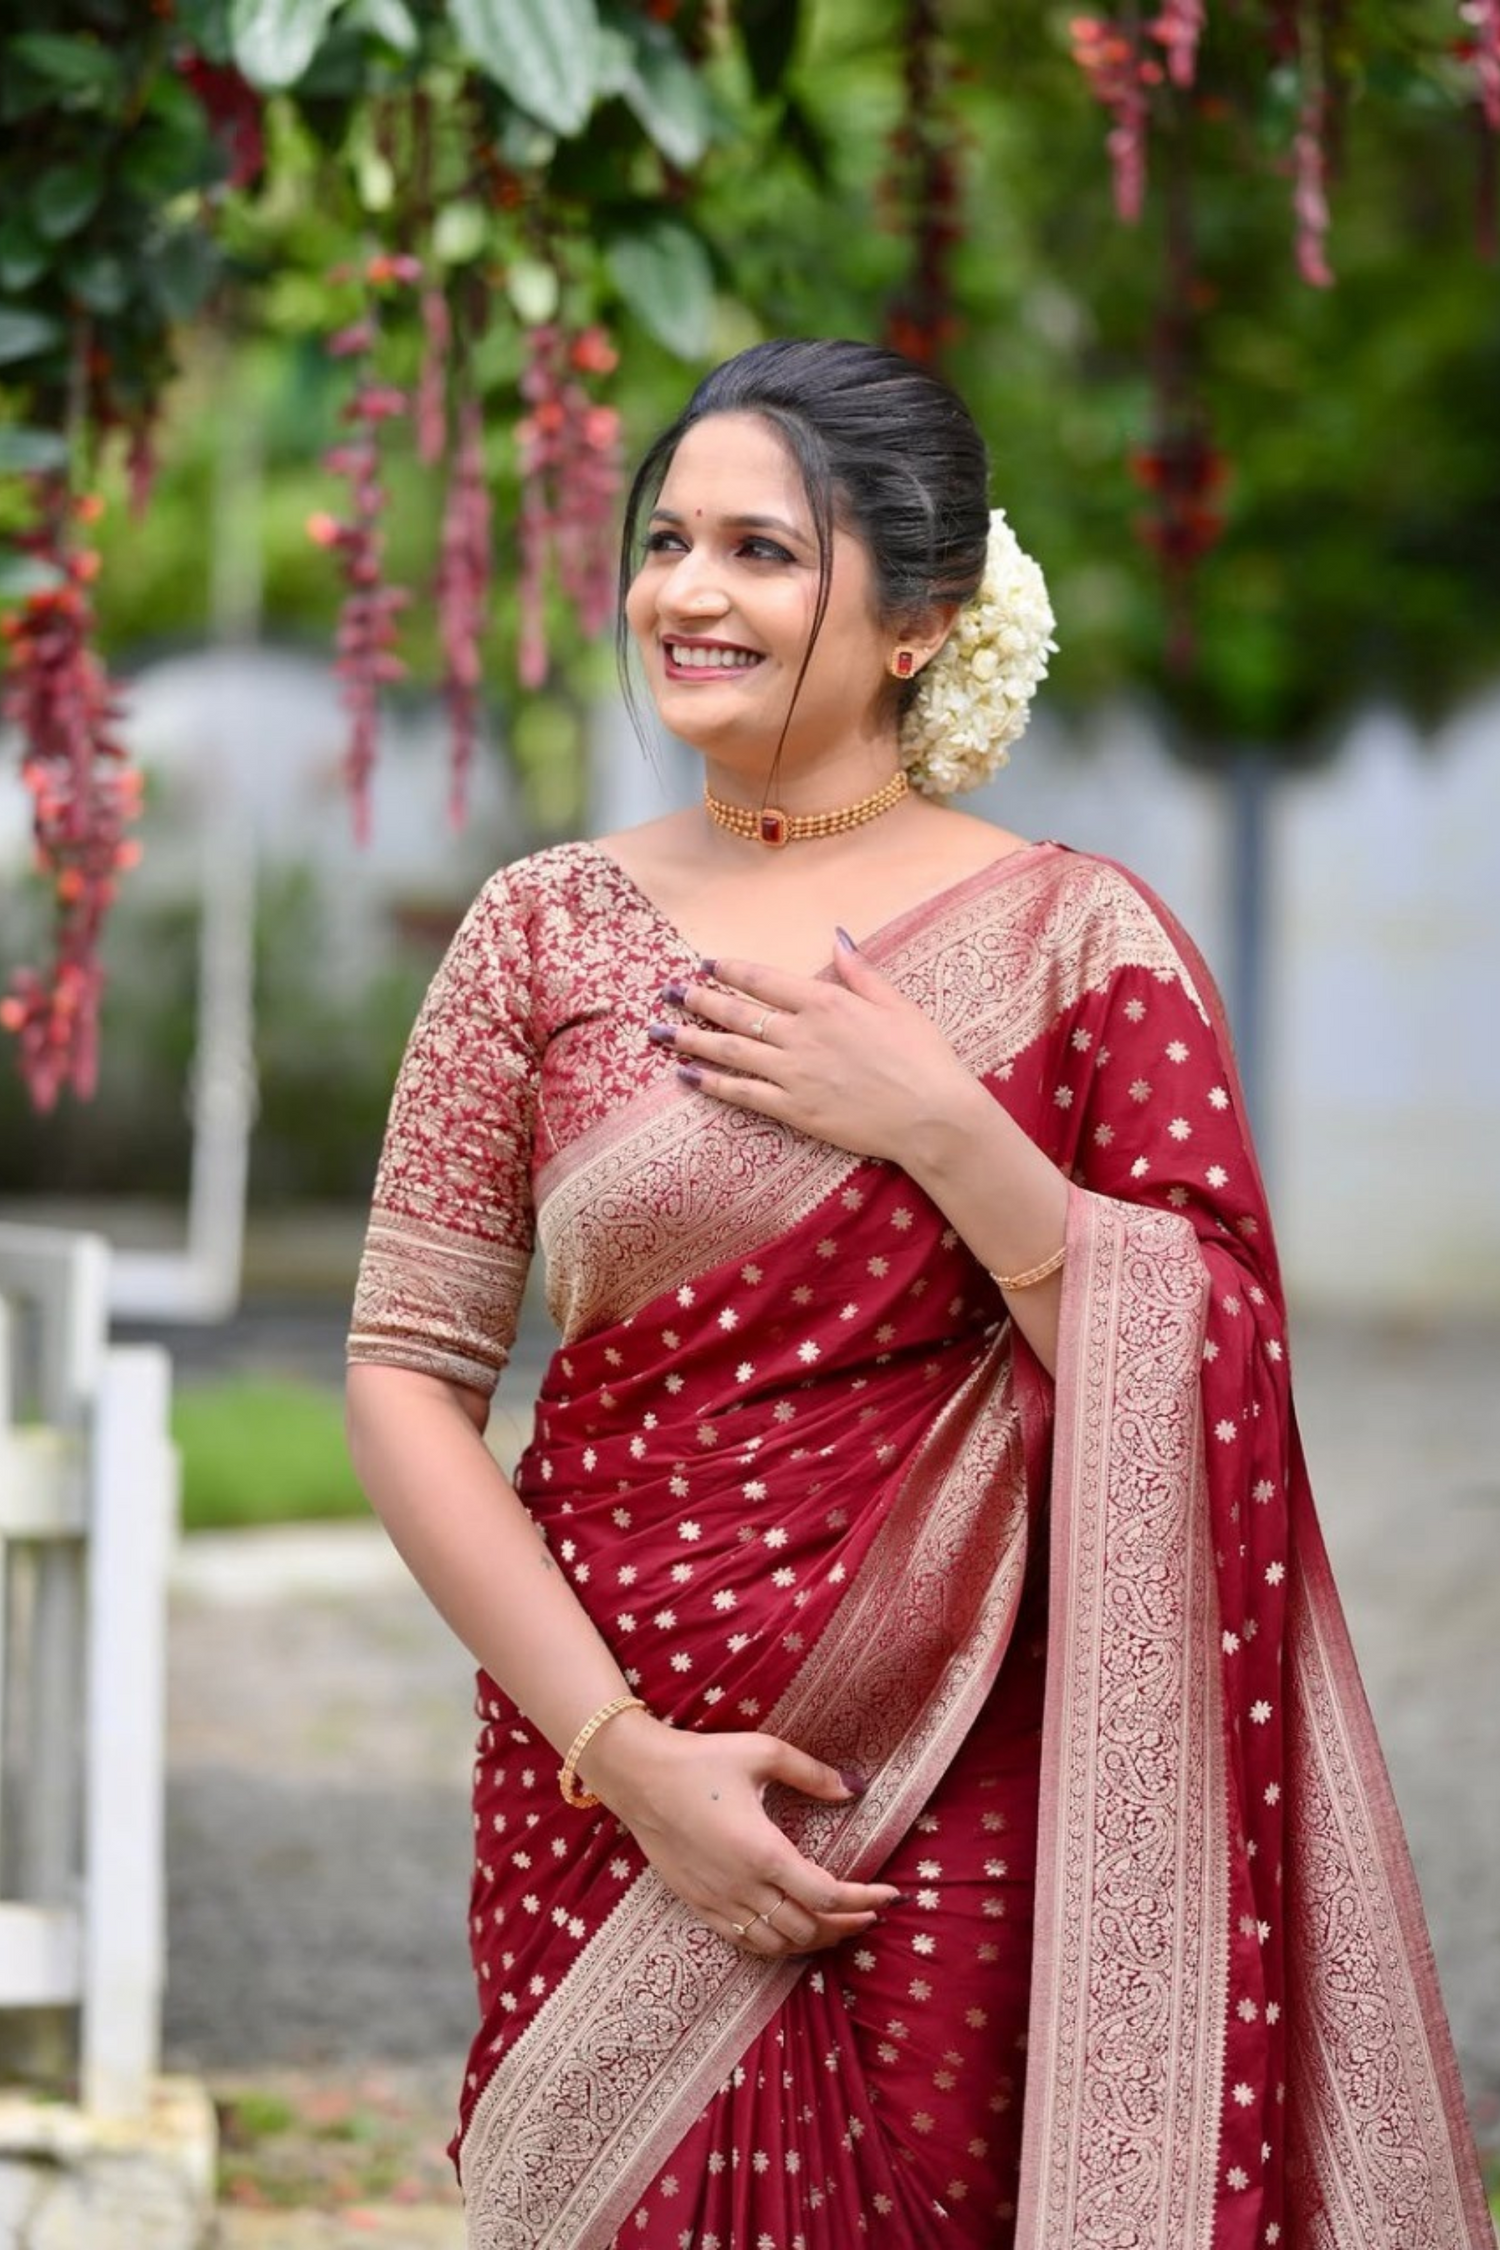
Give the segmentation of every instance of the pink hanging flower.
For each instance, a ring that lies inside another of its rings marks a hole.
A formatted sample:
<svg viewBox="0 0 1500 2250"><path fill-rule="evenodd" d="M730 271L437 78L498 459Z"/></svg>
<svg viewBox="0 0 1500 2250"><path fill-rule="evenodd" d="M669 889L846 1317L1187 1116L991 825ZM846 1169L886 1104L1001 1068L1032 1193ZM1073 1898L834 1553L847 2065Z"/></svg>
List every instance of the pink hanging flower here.
<svg viewBox="0 0 1500 2250"><path fill-rule="evenodd" d="M56 913L53 961L46 972L22 968L0 1006L0 1026L18 1037L20 1069L36 1109L48 1112L65 1088L87 1099L96 1085L99 1005L104 983L97 950L120 872L140 858L139 845L123 833L140 813L141 782L116 735L118 693L91 646L95 615L86 590L98 573L98 553L74 544L69 518L92 522L99 507L90 497L71 508L64 478L36 479L39 523L16 542L57 574L58 583L32 594L0 626L9 651L4 715L24 737L23 782L32 796L36 870L53 885Z"/></svg>
<svg viewBox="0 0 1500 2250"><path fill-rule="evenodd" d="M424 348L417 388L415 411L418 457L427 466L435 465L442 457L446 443L446 381L448 360L452 341L452 325L446 297L440 288L428 288L422 293L421 308L424 337Z"/></svg>
<svg viewBox="0 0 1500 2250"><path fill-rule="evenodd" d="M382 428L408 412L408 394L377 379L373 362L380 338L379 311L372 300L364 315L329 338L329 352L354 364L355 387L340 416L351 434L324 456L324 466L350 486L349 513L342 518L320 510L307 520L308 537L337 556L346 589L337 630L335 668L342 683L342 700L351 724L343 762L358 842L367 842L370 828L370 779L376 758L381 690L406 675L406 666L396 651L400 614L412 598L404 587L383 584L384 537L380 523L388 500L380 477L379 441ZM371 285L414 285L422 273L419 262L403 255L381 255L366 262L362 276Z"/></svg>
<svg viewBox="0 0 1500 2250"><path fill-rule="evenodd" d="M1089 83L1090 90L1114 121L1105 141L1112 165L1116 210L1121 219L1131 224L1139 219L1144 204L1150 87L1162 83L1162 66L1140 54L1135 30L1100 17L1078 17L1070 25L1074 58Z"/></svg>
<svg viewBox="0 0 1500 2250"><path fill-rule="evenodd" d="M1461 20L1472 28L1473 36L1461 42L1461 52L1473 70L1478 95L1487 127L1500 134L1500 0L1460 0L1458 11Z"/></svg>
<svg viewBox="0 0 1500 2250"><path fill-rule="evenodd" d="M460 408L457 452L444 516L436 591L445 661L444 693L451 725L451 780L449 810L452 826L460 829L466 817L468 779L477 740L480 704L481 648L492 574L491 505L484 464L482 411L478 400L470 395Z"/></svg>
<svg viewBox="0 0 1500 2250"><path fill-rule="evenodd" d="M1296 256L1300 274L1309 287L1332 287L1335 277L1326 257L1325 247L1330 221L1326 189L1326 160L1322 128L1322 102L1309 103L1294 142L1295 183L1293 201L1296 224Z"/></svg>
<svg viewBox="0 0 1500 2250"><path fill-rule="evenodd" d="M1168 74L1173 84L1183 88L1191 86L1195 78L1197 51L1204 23L1204 0L1164 0L1160 12L1147 27L1151 36L1166 51Z"/></svg>
<svg viewBox="0 0 1500 2250"><path fill-rule="evenodd" d="M596 636L610 620L615 604L614 506L621 482L619 418L615 411L592 400L577 377L581 371L602 370L614 351L600 330L592 329L571 340L559 326L552 324L531 330L521 392L530 410L516 427L523 474L519 534L521 564L519 673L525 687L538 688L546 679L549 663L545 626L545 588L550 563L586 637Z"/></svg>

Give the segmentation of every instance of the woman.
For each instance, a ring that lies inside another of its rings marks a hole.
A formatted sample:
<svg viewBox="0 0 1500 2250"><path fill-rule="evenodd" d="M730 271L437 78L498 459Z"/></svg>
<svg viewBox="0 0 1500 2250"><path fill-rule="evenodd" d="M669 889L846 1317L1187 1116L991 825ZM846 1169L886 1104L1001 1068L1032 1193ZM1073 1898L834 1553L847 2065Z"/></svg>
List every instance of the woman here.
<svg viewBox="0 0 1500 2250"><path fill-rule="evenodd" d="M471 1933L482 2010L456 2144L473 2246L731 2250L1152 2244L1163 2250L1448 2250L1491 2241L1413 1888L1312 1518L1290 1407L1278 1272L1217 999L1191 945L1135 879L1107 863L999 831L936 801L997 764L1045 664L1052 621L1039 575L987 507L983 444L951 392L894 355L855 344L769 343L712 374L645 461L627 512L623 614L661 719L704 757L702 806L503 870L479 896L436 979L404 1062L380 1173L350 1348L352 1448L368 1491L415 1574L481 1663ZM512 1490L481 1443L536 1235L562 1337Z"/></svg>

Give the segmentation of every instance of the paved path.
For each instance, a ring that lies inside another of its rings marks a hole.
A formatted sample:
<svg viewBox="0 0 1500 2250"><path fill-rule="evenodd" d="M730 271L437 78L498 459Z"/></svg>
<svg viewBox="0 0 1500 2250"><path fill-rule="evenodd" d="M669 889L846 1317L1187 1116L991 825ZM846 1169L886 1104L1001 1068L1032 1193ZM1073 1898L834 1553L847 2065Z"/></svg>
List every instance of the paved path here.
<svg viewBox="0 0 1500 2250"><path fill-rule="evenodd" d="M469 1666L388 1556L378 1530L357 1524L323 1532L191 1543L174 1596L171 1667L169 2063L204 2073L224 2099L249 2095L240 2186L287 2201L343 2203L344 2215L226 2210L225 2250L353 2250L358 2243L441 2250L462 2240L440 2151L472 2015L462 1929L468 1852ZM1492 1328L1359 1333L1345 1326L1305 1324L1294 1336L1303 1422L1323 1519L1415 1851L1476 2121L1488 2146L1500 2147L1500 1397L1500 1335Z"/></svg>

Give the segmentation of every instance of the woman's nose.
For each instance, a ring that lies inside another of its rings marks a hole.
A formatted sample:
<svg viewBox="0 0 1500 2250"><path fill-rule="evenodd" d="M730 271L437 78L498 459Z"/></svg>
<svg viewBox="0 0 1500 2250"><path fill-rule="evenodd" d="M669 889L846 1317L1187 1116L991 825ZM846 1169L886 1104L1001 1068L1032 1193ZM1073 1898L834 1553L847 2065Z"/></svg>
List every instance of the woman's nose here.
<svg viewBox="0 0 1500 2250"><path fill-rule="evenodd" d="M696 554L686 554L681 557L661 588L661 605L679 617L720 617L728 608L728 599L711 567Z"/></svg>

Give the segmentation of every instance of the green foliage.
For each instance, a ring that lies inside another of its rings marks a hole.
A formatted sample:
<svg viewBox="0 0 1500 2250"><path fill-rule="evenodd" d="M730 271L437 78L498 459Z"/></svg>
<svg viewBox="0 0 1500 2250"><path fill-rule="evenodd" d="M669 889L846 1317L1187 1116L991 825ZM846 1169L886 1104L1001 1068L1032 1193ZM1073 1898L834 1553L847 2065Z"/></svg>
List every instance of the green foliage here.
<svg viewBox="0 0 1500 2250"><path fill-rule="evenodd" d="M339 1396L329 1389L288 1380L236 1378L180 1387L173 1401L173 1436L181 1458L183 1525L189 1532L308 1520L365 1516L368 1508L347 1457Z"/></svg>

